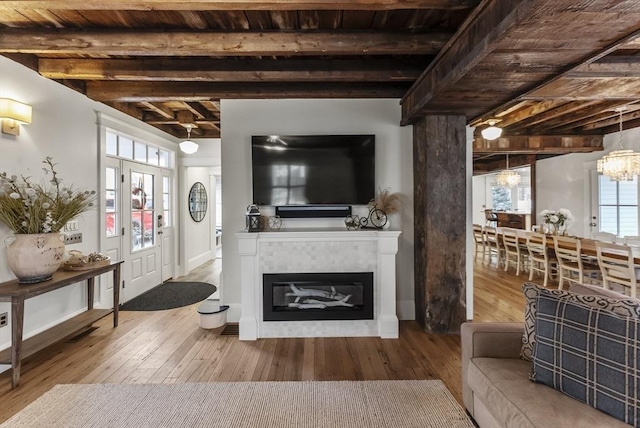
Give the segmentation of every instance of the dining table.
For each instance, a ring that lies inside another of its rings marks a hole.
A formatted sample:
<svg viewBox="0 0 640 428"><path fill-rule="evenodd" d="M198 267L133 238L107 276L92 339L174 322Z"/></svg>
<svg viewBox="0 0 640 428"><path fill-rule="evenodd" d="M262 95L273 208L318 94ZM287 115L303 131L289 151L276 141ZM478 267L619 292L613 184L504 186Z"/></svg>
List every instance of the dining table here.
<svg viewBox="0 0 640 428"><path fill-rule="evenodd" d="M588 238L573 236L569 236L567 237L580 239L581 245L581 251L584 256L597 257L596 240ZM518 238L518 242L526 246L526 238L528 231L520 229L500 228L496 228L497 234L502 235L505 230L510 230L515 232ZM629 246L633 255L635 264L640 266L640 247L636 246ZM547 247L554 250L554 244L553 235L547 234ZM620 254L621 259L626 259L626 253L621 251ZM609 250L610 252L615 253L615 250Z"/></svg>

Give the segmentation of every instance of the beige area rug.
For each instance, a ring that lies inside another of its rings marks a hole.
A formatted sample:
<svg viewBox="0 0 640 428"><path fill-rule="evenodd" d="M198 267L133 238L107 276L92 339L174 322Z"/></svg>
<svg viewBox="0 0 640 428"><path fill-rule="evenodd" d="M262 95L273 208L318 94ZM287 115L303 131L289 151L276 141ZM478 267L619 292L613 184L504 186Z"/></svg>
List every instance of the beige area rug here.
<svg viewBox="0 0 640 428"><path fill-rule="evenodd" d="M373 427L396 428L437 428L474 427L465 412L440 380L415 380L409 381L274 382L201 383L179 384L99 384L57 385L6 422L0 427L153 427L288 428L324 427L329 428L369 428Z"/></svg>

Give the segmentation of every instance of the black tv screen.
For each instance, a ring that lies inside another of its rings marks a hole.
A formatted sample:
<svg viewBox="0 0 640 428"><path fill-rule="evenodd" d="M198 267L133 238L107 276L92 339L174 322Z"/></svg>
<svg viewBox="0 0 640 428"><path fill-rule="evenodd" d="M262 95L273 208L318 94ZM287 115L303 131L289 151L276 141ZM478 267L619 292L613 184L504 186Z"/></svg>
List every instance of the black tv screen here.
<svg viewBox="0 0 640 428"><path fill-rule="evenodd" d="M252 143L253 203L276 206L287 205L328 204L345 205L366 205L375 195L375 135L325 135L303 136L271 136L252 136Z"/></svg>

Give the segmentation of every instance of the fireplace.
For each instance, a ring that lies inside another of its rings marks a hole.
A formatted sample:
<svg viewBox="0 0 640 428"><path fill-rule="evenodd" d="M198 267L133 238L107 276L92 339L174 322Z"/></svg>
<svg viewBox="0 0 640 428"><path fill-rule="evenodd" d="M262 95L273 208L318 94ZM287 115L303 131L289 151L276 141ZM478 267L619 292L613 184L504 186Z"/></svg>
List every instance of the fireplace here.
<svg viewBox="0 0 640 428"><path fill-rule="evenodd" d="M299 321L322 320L373 320L373 272L342 272L340 273L289 273L263 274L263 321Z"/></svg>

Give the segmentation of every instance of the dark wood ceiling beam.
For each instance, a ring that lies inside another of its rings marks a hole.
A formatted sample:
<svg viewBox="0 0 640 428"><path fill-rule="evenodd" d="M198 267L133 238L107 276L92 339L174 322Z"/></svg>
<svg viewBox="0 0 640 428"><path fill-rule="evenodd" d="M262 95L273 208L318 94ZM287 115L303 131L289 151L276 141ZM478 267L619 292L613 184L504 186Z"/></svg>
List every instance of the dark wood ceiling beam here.
<svg viewBox="0 0 640 428"><path fill-rule="evenodd" d="M597 101L586 101L570 103L563 100L553 100L551 101L542 102L545 104L550 104L554 101L560 104L562 104L557 107L521 120L513 124L511 129L517 129L519 130L528 128L537 124L545 122L568 115L585 108L598 103Z"/></svg>
<svg viewBox="0 0 640 428"><path fill-rule="evenodd" d="M526 18L528 12L535 2L530 0L496 1L483 0L477 8L473 10L465 22L458 31L441 51L436 58L409 90L402 100L402 124L406 125L414 122L425 114L427 105L433 98L451 88L468 72L492 51L493 51L509 29Z"/></svg>
<svg viewBox="0 0 640 428"><path fill-rule="evenodd" d="M180 139L186 139L187 135L186 131L183 126L177 125L155 125L155 127L163 131ZM196 138L220 138L220 133L219 129L210 129L194 128L192 131L192 139L197 140Z"/></svg>
<svg viewBox="0 0 640 428"><path fill-rule="evenodd" d="M623 130L640 127L640 119L632 119L634 120L630 120L623 123ZM604 133L602 134L607 134L619 132L619 125L614 125L607 127L600 130Z"/></svg>
<svg viewBox="0 0 640 428"><path fill-rule="evenodd" d="M602 128L606 128L611 127L612 129L619 130L620 117L618 112L612 112L609 118L602 120L592 124L586 125L582 128L585 130L592 130ZM622 115L623 122L627 122L635 120L640 119L640 110L638 110L639 106L633 106L633 109L628 110Z"/></svg>
<svg viewBox="0 0 640 428"><path fill-rule="evenodd" d="M492 156L492 157L478 161L473 161L473 175L486 174L495 172L506 169L506 156ZM527 154L517 155L509 155L509 168L512 169L531 165L535 164L537 157L533 154Z"/></svg>
<svg viewBox="0 0 640 428"><path fill-rule="evenodd" d="M147 119L143 121L148 124L156 126L157 125L178 125L185 126L177 119L172 120L170 119ZM213 121L196 119L190 124L194 125L199 126L204 124L219 125L220 121Z"/></svg>
<svg viewBox="0 0 640 428"><path fill-rule="evenodd" d="M137 10L141 11L164 10L194 11L255 10L271 11L276 10L288 10L292 11L303 10L373 10L431 9L446 10L466 9L477 5L480 0L358 0L354 1L300 0L273 0L265 2L229 0L149 0L145 1L131 0L106 1L102 0L3 0L0 4L0 10L7 9L84 10Z"/></svg>
<svg viewBox="0 0 640 428"><path fill-rule="evenodd" d="M505 128L511 125L517 124L522 121L527 120L533 117L544 113L550 110L556 109L566 103L566 101L551 100L551 101L540 102L509 114L500 116L499 126ZM470 125L473 126L478 126L474 124L479 122L475 122Z"/></svg>
<svg viewBox="0 0 640 428"><path fill-rule="evenodd" d="M249 56L352 55L424 55L437 54L452 35L443 33L323 32L178 32L156 31L46 30L6 29L2 31L0 39L0 52L9 53L122 55L129 56Z"/></svg>
<svg viewBox="0 0 640 428"><path fill-rule="evenodd" d="M184 107L189 110L198 118L203 120L214 121L218 121L219 124L219 118L214 115L213 113L201 104L196 102L185 102Z"/></svg>
<svg viewBox="0 0 640 428"><path fill-rule="evenodd" d="M171 119L174 118L175 114L173 110L166 108L165 107L148 102L142 102L141 105L142 105L146 108L167 119Z"/></svg>
<svg viewBox="0 0 640 428"><path fill-rule="evenodd" d="M561 154L577 152L590 152L603 150L603 135L528 135L526 136L506 136L490 141L480 137L475 137L473 143L473 154L507 153L532 154Z"/></svg>
<svg viewBox="0 0 640 428"><path fill-rule="evenodd" d="M100 101L142 102L187 101L196 101L216 99L255 99L312 98L400 98L406 91L407 85L399 84L344 83L318 84L255 83L167 82L161 85L148 82L88 81L86 94L89 98Z"/></svg>
<svg viewBox="0 0 640 428"><path fill-rule="evenodd" d="M563 120L558 120L543 124L545 129L554 130L559 133L571 133L579 129L583 131L594 131L603 126L596 125L603 121L619 117L616 108L630 105L636 102L628 99L623 101L611 101L601 102L590 107L579 111L575 114Z"/></svg>
<svg viewBox="0 0 640 428"><path fill-rule="evenodd" d="M640 58L631 56L608 56L597 62L581 65L565 75L569 78L589 78L628 77L640 78Z"/></svg>
<svg viewBox="0 0 640 428"><path fill-rule="evenodd" d="M220 101L208 100L204 100L206 101L200 101L201 104L210 110L211 110L218 113L219 115L220 109Z"/></svg>
<svg viewBox="0 0 640 428"><path fill-rule="evenodd" d="M565 76L587 65L601 61L609 55L619 49L632 44L634 45L640 41L640 30L637 30L613 43L605 48L588 56L578 63L571 65L563 73L558 73L518 96L482 115L472 120L484 120L495 116L504 110L509 108L514 104L526 100L536 100L540 101L558 99L567 100L604 99L606 94L601 92L596 96L589 97L587 96L582 97L568 96L564 90L565 96L549 96L545 97L541 95L551 87L557 87L562 88L562 85L558 85L557 81L565 78ZM575 87L570 90L577 90L584 94L584 82L580 83L580 79L575 79L579 82L574 82ZM613 99L626 99L622 96L612 96ZM593 90L593 87L588 90ZM628 93L626 98L628 99Z"/></svg>
<svg viewBox="0 0 640 428"><path fill-rule="evenodd" d="M216 60L201 58L178 59L174 58L162 59L154 58L132 59L53 59L41 58L38 64L38 70L44 77L59 79L157 81L226 81L231 82L276 81L302 82L307 81L415 81L423 70L424 66L413 61L405 61L394 59L355 59L319 60L309 59L295 60L247 59L240 61L236 59Z"/></svg>
<svg viewBox="0 0 640 428"><path fill-rule="evenodd" d="M131 104L117 101L111 102L104 102L109 106L122 112L130 116L142 121L144 116L144 112Z"/></svg>

